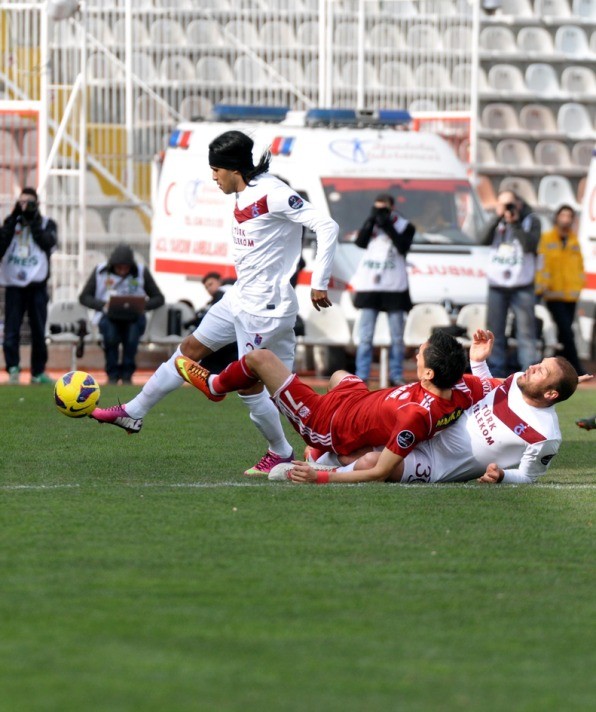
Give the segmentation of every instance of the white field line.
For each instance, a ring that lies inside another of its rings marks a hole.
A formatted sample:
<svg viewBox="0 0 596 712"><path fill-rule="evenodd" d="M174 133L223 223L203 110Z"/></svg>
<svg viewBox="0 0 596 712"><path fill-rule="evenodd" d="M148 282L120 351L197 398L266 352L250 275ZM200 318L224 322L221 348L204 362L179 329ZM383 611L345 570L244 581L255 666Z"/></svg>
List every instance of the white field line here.
<svg viewBox="0 0 596 712"><path fill-rule="evenodd" d="M90 485L77 483L53 484L29 484L0 485L0 491L37 491L82 488L98 488L107 489L113 487L139 488L188 489L250 488L261 487L270 484L265 480L255 481L204 482L192 483L126 483L103 485L94 484ZM583 490L596 489L596 483L535 483L530 489ZM440 488L449 491L458 491L462 489L470 491L477 489L480 485L473 483L463 483L456 487L452 486L447 487L438 484L424 485L415 485L408 487L408 491L435 491ZM503 487L498 487L498 491L516 490L520 487L525 489L529 485L507 485ZM361 488L362 484L342 484L341 489L351 487ZM289 483L280 483L289 491L295 487L289 487ZM279 488L279 482L272 485Z"/></svg>

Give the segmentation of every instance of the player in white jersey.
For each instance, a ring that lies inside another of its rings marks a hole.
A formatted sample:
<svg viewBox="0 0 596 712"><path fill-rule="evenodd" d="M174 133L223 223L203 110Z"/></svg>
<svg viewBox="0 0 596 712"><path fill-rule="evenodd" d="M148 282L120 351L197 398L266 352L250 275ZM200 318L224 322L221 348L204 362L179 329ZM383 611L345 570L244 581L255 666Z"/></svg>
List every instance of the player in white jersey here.
<svg viewBox="0 0 596 712"><path fill-rule="evenodd" d="M481 482L530 483L545 472L550 462L557 453L561 442L561 435L554 405L567 399L574 393L578 383L578 374L568 361L561 357L544 358L541 363L531 366L524 372L514 374L504 381L492 379L484 360L490 353L494 338L491 332L479 330L474 336L474 343L471 352L473 373L495 386L485 397L463 413L457 422L439 433L433 438L418 445L395 469L388 480L404 483L431 483L464 481L480 478ZM372 468L380 455L376 451L363 456L351 466L341 467L329 477L331 482L359 482L358 472ZM292 470L289 478L297 482L316 482L316 464L301 463ZM486 346L482 354L481 338Z"/></svg>
<svg viewBox="0 0 596 712"><path fill-rule="evenodd" d="M338 234L338 225L303 199L283 181L268 173L270 154L266 152L255 167L252 154L253 141L241 131L227 131L209 144L209 162L214 180L225 194L236 194L232 232L233 252L237 281L208 312L193 334L186 337L171 358L160 366L136 397L124 405L94 410L91 417L101 422L113 423L131 432L138 432L142 425L142 419L154 405L184 382L175 367L176 359L183 355L197 362L229 343L238 342L238 357L256 348L267 348L277 355L288 368L292 368L295 349L294 325L298 311L298 302L290 280L295 272L300 257L303 227L309 227L317 235L317 252L311 282L311 302L317 310L331 306L327 291ZM250 418L268 442L268 452L255 466L245 471L247 475L267 474L274 465L293 459L292 447L284 435L278 412L261 384L239 394L250 411Z"/></svg>

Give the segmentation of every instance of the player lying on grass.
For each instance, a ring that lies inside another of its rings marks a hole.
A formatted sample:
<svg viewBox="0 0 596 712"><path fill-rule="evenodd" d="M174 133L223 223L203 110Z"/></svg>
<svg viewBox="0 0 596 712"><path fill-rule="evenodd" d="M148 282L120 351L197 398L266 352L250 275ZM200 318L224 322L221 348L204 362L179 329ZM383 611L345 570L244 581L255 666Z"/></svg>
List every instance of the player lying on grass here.
<svg viewBox="0 0 596 712"><path fill-rule="evenodd" d="M251 351L216 376L182 355L176 359L176 366L183 377L212 400L221 400L223 394L248 387L260 380L265 384L275 404L309 445L320 450L348 457L351 462L360 454L376 447L382 448L377 461L368 470L349 474L350 481L387 480L409 452L419 443L431 437L438 431L454 423L470 405L482 398L495 384L464 373L467 361L464 349L452 336L438 330L420 349L416 357L418 383L370 392L361 379L344 371L338 371L330 378L328 394L320 395L293 373L269 350ZM325 480L332 475L314 471L315 479Z"/></svg>
<svg viewBox="0 0 596 712"><path fill-rule="evenodd" d="M429 441L421 443L403 461L398 463L387 479L405 484L465 481L478 478L484 483L531 483L545 473L549 464L559 450L561 435L554 405L567 399L575 392L578 382L577 372L567 360L561 357L552 357L530 367L524 372L513 374L490 392L481 400L468 409L456 423ZM378 453L372 452L360 458L354 463L329 474L329 482L361 482L371 480L368 474L380 457ZM316 464L294 462L271 473L270 478L288 478L295 482L317 482ZM480 339L484 338L486 348L485 357L489 355L493 339L491 332L476 332L471 354L475 360L481 354ZM489 373L485 363L471 363L475 374L487 377ZM581 376L580 382L591 377Z"/></svg>

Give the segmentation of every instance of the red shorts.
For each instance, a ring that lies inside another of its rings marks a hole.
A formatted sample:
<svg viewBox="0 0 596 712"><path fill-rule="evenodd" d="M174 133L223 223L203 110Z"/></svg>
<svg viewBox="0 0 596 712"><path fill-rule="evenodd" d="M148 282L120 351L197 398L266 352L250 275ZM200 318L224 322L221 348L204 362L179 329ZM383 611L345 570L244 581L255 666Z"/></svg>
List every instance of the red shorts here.
<svg viewBox="0 0 596 712"><path fill-rule="evenodd" d="M333 441L333 424L334 418L341 418L341 410L343 405L359 399L369 391L365 383L356 376L346 376L335 388L323 395L318 394L309 386L303 383L297 375L293 374L272 398L281 413L285 415L295 429L308 444L321 450L336 452Z"/></svg>

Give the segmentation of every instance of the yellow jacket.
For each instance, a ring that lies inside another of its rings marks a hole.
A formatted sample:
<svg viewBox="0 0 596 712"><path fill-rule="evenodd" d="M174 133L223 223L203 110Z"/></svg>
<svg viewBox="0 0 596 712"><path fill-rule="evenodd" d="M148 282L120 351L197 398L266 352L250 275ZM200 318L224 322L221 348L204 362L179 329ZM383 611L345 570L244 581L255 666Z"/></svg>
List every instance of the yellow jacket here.
<svg viewBox="0 0 596 712"><path fill-rule="evenodd" d="M564 247L558 230L555 228L542 234L538 249L538 265L536 275L536 293L541 296L547 301L552 300L571 302L577 301L585 280L583 261L577 235L571 231Z"/></svg>

